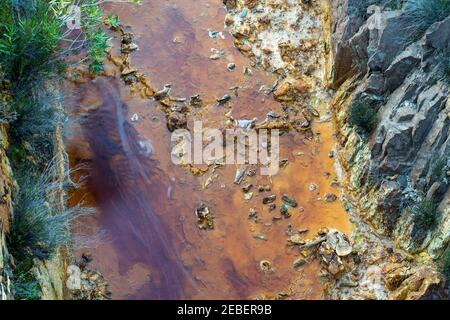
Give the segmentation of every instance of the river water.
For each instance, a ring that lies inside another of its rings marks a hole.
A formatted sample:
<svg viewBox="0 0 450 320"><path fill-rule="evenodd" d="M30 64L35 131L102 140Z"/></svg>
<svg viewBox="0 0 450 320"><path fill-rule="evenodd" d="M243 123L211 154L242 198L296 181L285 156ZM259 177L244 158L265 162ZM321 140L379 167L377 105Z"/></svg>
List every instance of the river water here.
<svg viewBox="0 0 450 320"><path fill-rule="evenodd" d="M255 188L252 200L244 200L241 188L233 183L236 166L230 165L217 169L218 178L206 189L203 185L212 172L196 177L187 170L172 163L170 159L170 133L167 129L165 115L154 100L142 98L121 81L117 67L107 62L106 69L107 77L78 81L73 90L73 117L68 148L72 166L85 164L83 173L88 175L85 185L73 194L73 202L81 201L98 209L94 216L85 218L77 234L100 235L98 240L75 254L88 250L94 255L92 265L101 271L110 284L114 299L240 299L285 297L295 299L321 299L322 293L318 262L313 262L295 270L292 263L300 254L298 250L287 246L287 230L310 229L303 237L310 240L321 227L335 228L347 234L350 226L340 201L327 202L322 199L325 193L339 194L340 190L331 183L335 177L334 162L328 155L334 144L332 123L314 123L313 136L291 131L281 137L280 158L289 160L289 164L272 178L257 175L246 180L254 185L272 184L271 192L259 193ZM188 128L196 120L203 120L206 127L221 128L227 109L212 103L229 91L230 87L239 86L239 96L232 99L232 114L234 118L263 119L269 110L281 112L281 105L270 96L258 91L262 85L271 86L276 77L257 68L233 46L233 38L224 28L225 9L221 0L143 0L140 6L128 4L107 4L105 10L119 15L122 23L130 28L140 49L131 54L132 64L147 76L154 87L161 88L167 83L173 84L172 95L183 97L201 94L205 104L188 117ZM294 209L289 219L273 220L278 210L269 213L261 198L274 193L278 199L284 194L292 195L304 210ZM195 209L205 202L215 214L215 230L200 230L196 222ZM218 60L210 60L211 48L223 49L225 56ZM249 208L256 208L262 220L258 223L248 218ZM223 31L224 38L210 38L208 30ZM271 271L261 270L260 263L264 259L271 263ZM242 71L247 65L253 69L253 76L244 75ZM143 142L152 144L152 152L142 148ZM229 62L236 63L235 71L227 71ZM136 122L129 120L134 113L140 117ZM254 236L265 234L266 241ZM310 192L311 183L319 187Z"/></svg>

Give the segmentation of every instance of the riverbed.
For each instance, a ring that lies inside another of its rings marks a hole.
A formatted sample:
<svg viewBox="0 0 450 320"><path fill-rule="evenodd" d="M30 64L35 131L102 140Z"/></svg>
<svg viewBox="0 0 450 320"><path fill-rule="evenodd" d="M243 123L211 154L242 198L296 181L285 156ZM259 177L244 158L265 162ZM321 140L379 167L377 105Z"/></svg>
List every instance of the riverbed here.
<svg viewBox="0 0 450 320"><path fill-rule="evenodd" d="M288 159L287 165L272 177L257 175L246 176L245 182L253 184L252 199L245 199L241 186L234 183L237 165L227 165L218 167L198 166L203 175L195 175L185 167L173 164L171 160L171 132L167 129L166 116L155 99L142 96L123 82L118 67L107 61L104 76L76 82L73 89L71 134L67 143L72 166L83 164L86 183L74 193L72 201L95 207L97 212L84 220L79 232L97 239L76 251L77 256L88 250L93 256L93 264L108 280L114 299L249 299L257 298L319 299L323 296L319 262L315 261L294 269L293 262L302 254L296 247L288 246L287 240L301 229L309 230L298 234L306 240L313 238L319 229L326 227L349 233L350 225L341 201L325 201L325 194L340 195L340 189L337 183L332 150L335 143L332 124L325 116L315 120L310 131L302 132L291 130L280 137L280 159ZM171 96L182 97L201 96L203 104L189 112L187 128L192 129L194 120L202 120L204 126L222 129L230 113L234 119L264 119L269 111L283 113L282 105L260 87L271 87L278 75L266 71L236 49L233 37L223 25L227 12L220 0L143 0L141 5L125 4L107 4L104 11L116 13L124 25L134 34L139 50L131 53L132 65L147 76L153 87L161 88L166 84L172 84ZM289 218L281 217L278 207L271 212L262 202L263 197L276 194L278 206L283 193L295 198L298 204ZM214 230L199 229L195 212L202 202L214 213ZM111 32L114 45L111 55L120 55L119 34ZM220 105L215 100L228 93L232 98L226 106ZM329 112L326 98L322 98L319 110L322 116ZM311 94L323 97L327 95L323 87L316 87ZM259 219L249 219L249 209L257 210ZM213 48L223 52L218 59L211 59ZM258 192L258 185L270 185L270 191ZM223 32L214 37L210 31ZM229 71L230 62L236 67ZM251 68L251 75L243 71Z"/></svg>

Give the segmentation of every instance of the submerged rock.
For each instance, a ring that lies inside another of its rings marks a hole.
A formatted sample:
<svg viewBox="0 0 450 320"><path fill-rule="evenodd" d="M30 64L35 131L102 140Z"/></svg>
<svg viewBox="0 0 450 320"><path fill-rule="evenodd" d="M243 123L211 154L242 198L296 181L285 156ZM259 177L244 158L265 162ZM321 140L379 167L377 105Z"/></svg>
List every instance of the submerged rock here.
<svg viewBox="0 0 450 320"><path fill-rule="evenodd" d="M288 243L291 245L302 245L306 244L306 241L302 239L300 235L298 234L294 234L296 235L293 235L289 238Z"/></svg>
<svg viewBox="0 0 450 320"><path fill-rule="evenodd" d="M172 132L177 129L186 128L187 126L187 119L186 114L179 112L172 112L168 114L167 119L167 128Z"/></svg>
<svg viewBox="0 0 450 320"><path fill-rule="evenodd" d="M83 256L81 256L84 261L84 262L88 263L92 261L93 260L92 255L92 253L88 251L85 252L81 255Z"/></svg>
<svg viewBox="0 0 450 320"><path fill-rule="evenodd" d="M157 100L160 100L164 98L168 95L171 90L172 86L171 84L165 84L163 88L164 89L162 89L158 91L154 94L154 98Z"/></svg>
<svg viewBox="0 0 450 320"><path fill-rule="evenodd" d="M291 213L290 215L289 210L290 206L289 206L284 203L280 206L280 210L279 208L281 214L286 218L287 218L291 217Z"/></svg>
<svg viewBox="0 0 450 320"><path fill-rule="evenodd" d="M219 104L220 105L224 104L230 100L231 100L231 96L229 94L225 94L225 95L218 99L217 100L217 101Z"/></svg>
<svg viewBox="0 0 450 320"><path fill-rule="evenodd" d="M227 66L228 71L234 71L236 67L235 63L229 63Z"/></svg>
<svg viewBox="0 0 450 320"><path fill-rule="evenodd" d="M246 167L243 167L238 169L237 168L235 176L234 183L239 185L243 180L245 176L246 171L247 171Z"/></svg>
<svg viewBox="0 0 450 320"><path fill-rule="evenodd" d="M247 184L245 185L241 188L244 193L248 193L251 189L253 186L252 184Z"/></svg>
<svg viewBox="0 0 450 320"><path fill-rule="evenodd" d="M223 4L226 6L227 10L230 10L236 8L237 0L223 0Z"/></svg>
<svg viewBox="0 0 450 320"><path fill-rule="evenodd" d="M121 52L123 53L127 53L127 54L131 52L139 49L138 45L134 43L122 43L121 48Z"/></svg>
<svg viewBox="0 0 450 320"><path fill-rule="evenodd" d="M139 121L139 116L137 114L133 114L131 118L130 117L131 122L135 122Z"/></svg>
<svg viewBox="0 0 450 320"><path fill-rule="evenodd" d="M260 192L271 191L271 186L269 185L259 185L258 187L258 191Z"/></svg>
<svg viewBox="0 0 450 320"><path fill-rule="evenodd" d="M305 258L301 257L300 257L295 260L294 259L293 266L296 269L306 264L307 264L307 260Z"/></svg>
<svg viewBox="0 0 450 320"><path fill-rule="evenodd" d="M285 81L280 84L277 87L273 93L275 99L285 101L294 99L291 97L293 96L288 96L290 90L292 86L290 82Z"/></svg>
<svg viewBox="0 0 450 320"><path fill-rule="evenodd" d="M269 260L261 260L259 264L261 270L265 272L268 272L273 271L272 264Z"/></svg>
<svg viewBox="0 0 450 320"><path fill-rule="evenodd" d="M197 218L197 223L200 229L205 230L210 230L214 229L214 217L208 206L203 203L196 209L195 213Z"/></svg>
<svg viewBox="0 0 450 320"><path fill-rule="evenodd" d="M252 219L256 221L258 220L258 213L256 209L255 208L251 208L249 209L248 218L251 219Z"/></svg>
<svg viewBox="0 0 450 320"><path fill-rule="evenodd" d="M148 157L152 155L154 151L153 147L150 141L146 139L142 139L138 141L138 142L140 149L140 153L144 156Z"/></svg>
<svg viewBox="0 0 450 320"><path fill-rule="evenodd" d="M249 129L255 126L257 119L258 118L254 118L250 120L247 119L243 119L235 120L235 123L237 127L244 129Z"/></svg>
<svg viewBox="0 0 450 320"><path fill-rule="evenodd" d="M328 202L333 202L337 200L337 196L334 194L330 193L326 193L324 196L325 201Z"/></svg>
<svg viewBox="0 0 450 320"><path fill-rule="evenodd" d="M255 239L267 241L267 236L264 234L255 234L254 237Z"/></svg>
<svg viewBox="0 0 450 320"><path fill-rule="evenodd" d="M298 204L295 198L286 195L282 195L282 199L283 203L290 207L294 208L297 207Z"/></svg>
<svg viewBox="0 0 450 320"><path fill-rule="evenodd" d="M264 205L265 204L269 204L273 203L276 199L276 195L269 195L271 196L264 197L262 201Z"/></svg>
<svg viewBox="0 0 450 320"><path fill-rule="evenodd" d="M243 73L248 76L252 76L253 74L252 70L248 67L244 67L244 69Z"/></svg>
<svg viewBox="0 0 450 320"><path fill-rule="evenodd" d="M190 96L189 104L195 106L197 106L201 105L202 101L200 95L198 94L196 95L195 95L191 97Z"/></svg>
<svg viewBox="0 0 450 320"><path fill-rule="evenodd" d="M253 192L247 192L249 193L245 193L244 196L244 200L248 200L247 201L251 200L253 196Z"/></svg>
<svg viewBox="0 0 450 320"><path fill-rule="evenodd" d="M308 189L310 192L314 191L318 189L318 185L314 183L310 183L310 186L309 184Z"/></svg>

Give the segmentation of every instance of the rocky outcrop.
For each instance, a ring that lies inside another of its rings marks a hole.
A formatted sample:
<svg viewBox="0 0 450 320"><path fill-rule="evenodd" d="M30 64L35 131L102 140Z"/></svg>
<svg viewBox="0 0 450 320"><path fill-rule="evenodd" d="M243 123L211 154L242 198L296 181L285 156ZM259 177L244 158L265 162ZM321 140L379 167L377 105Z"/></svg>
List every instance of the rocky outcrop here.
<svg viewBox="0 0 450 320"><path fill-rule="evenodd" d="M343 0L329 2L332 7L331 35L334 63L330 85L337 89L333 104L340 151L339 158L351 194L358 200L354 208L358 218L369 223L376 232L386 237L385 242L394 245L389 250L398 252L405 267L388 267L395 262L382 259L376 264L386 269L380 273L386 297L395 299L416 298L430 293L429 288L443 284L435 263L449 245L450 237L450 110L448 77L450 45L450 16L431 25L420 38L415 36L411 19L403 10L394 10L377 4L383 1L359 1ZM349 107L357 101L377 111L377 125L370 134L366 135L357 132L348 121ZM439 214L436 223L423 230L418 228L410 211L405 210L425 198L434 199L439 205Z"/></svg>
<svg viewBox="0 0 450 320"><path fill-rule="evenodd" d="M9 165L9 162L6 156L7 140L4 126L0 125L0 300L8 300L12 299L11 277L12 278L10 263L10 254L9 256L6 240L6 233L9 232L10 226L10 222L12 215L12 203L11 198L12 188L11 169Z"/></svg>
<svg viewBox="0 0 450 320"><path fill-rule="evenodd" d="M348 78L357 72L360 63L357 58L359 51L364 52L361 47L360 42L367 44L367 34L365 40L363 35L357 32L364 22L364 18L361 14L365 9L362 1L356 0L342 0L340 1L330 1L332 15L331 26L331 42L334 56L333 83L336 88Z"/></svg>

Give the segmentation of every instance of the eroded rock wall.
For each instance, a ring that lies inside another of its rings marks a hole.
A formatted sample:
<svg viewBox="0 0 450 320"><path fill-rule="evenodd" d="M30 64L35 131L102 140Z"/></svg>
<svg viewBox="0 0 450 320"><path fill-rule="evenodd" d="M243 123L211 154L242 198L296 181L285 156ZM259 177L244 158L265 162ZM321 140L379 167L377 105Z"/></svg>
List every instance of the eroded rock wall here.
<svg viewBox="0 0 450 320"><path fill-rule="evenodd" d="M6 235L10 228L10 224L12 216L12 202L11 197L13 185L13 182L11 178L11 170L8 159L6 156L6 150L8 146L6 134L4 126L0 125L0 300L12 300L11 283L10 254L9 256L6 240Z"/></svg>
<svg viewBox="0 0 450 320"><path fill-rule="evenodd" d="M448 246L450 238L450 142L450 115L449 88L450 16L429 26L419 37L413 32L415 24L403 9L393 8L383 5L387 1L330 0L332 16L331 21L331 37L334 65L329 84L337 90L333 103L339 146L339 162L344 170L349 190L358 200L358 215L378 233L393 241L396 249L404 251L418 268L422 265L426 270L415 275L429 273L436 277L437 262ZM411 213L404 209L409 205L425 197L434 199L439 205L440 214L435 225L427 230L417 230ZM377 125L369 135L362 134L349 124L349 108L356 100L377 111ZM404 269L400 268L389 297L398 298L416 298L421 295L409 295L403 292L393 294L411 274L400 276ZM383 283L388 284L390 280L384 279Z"/></svg>

